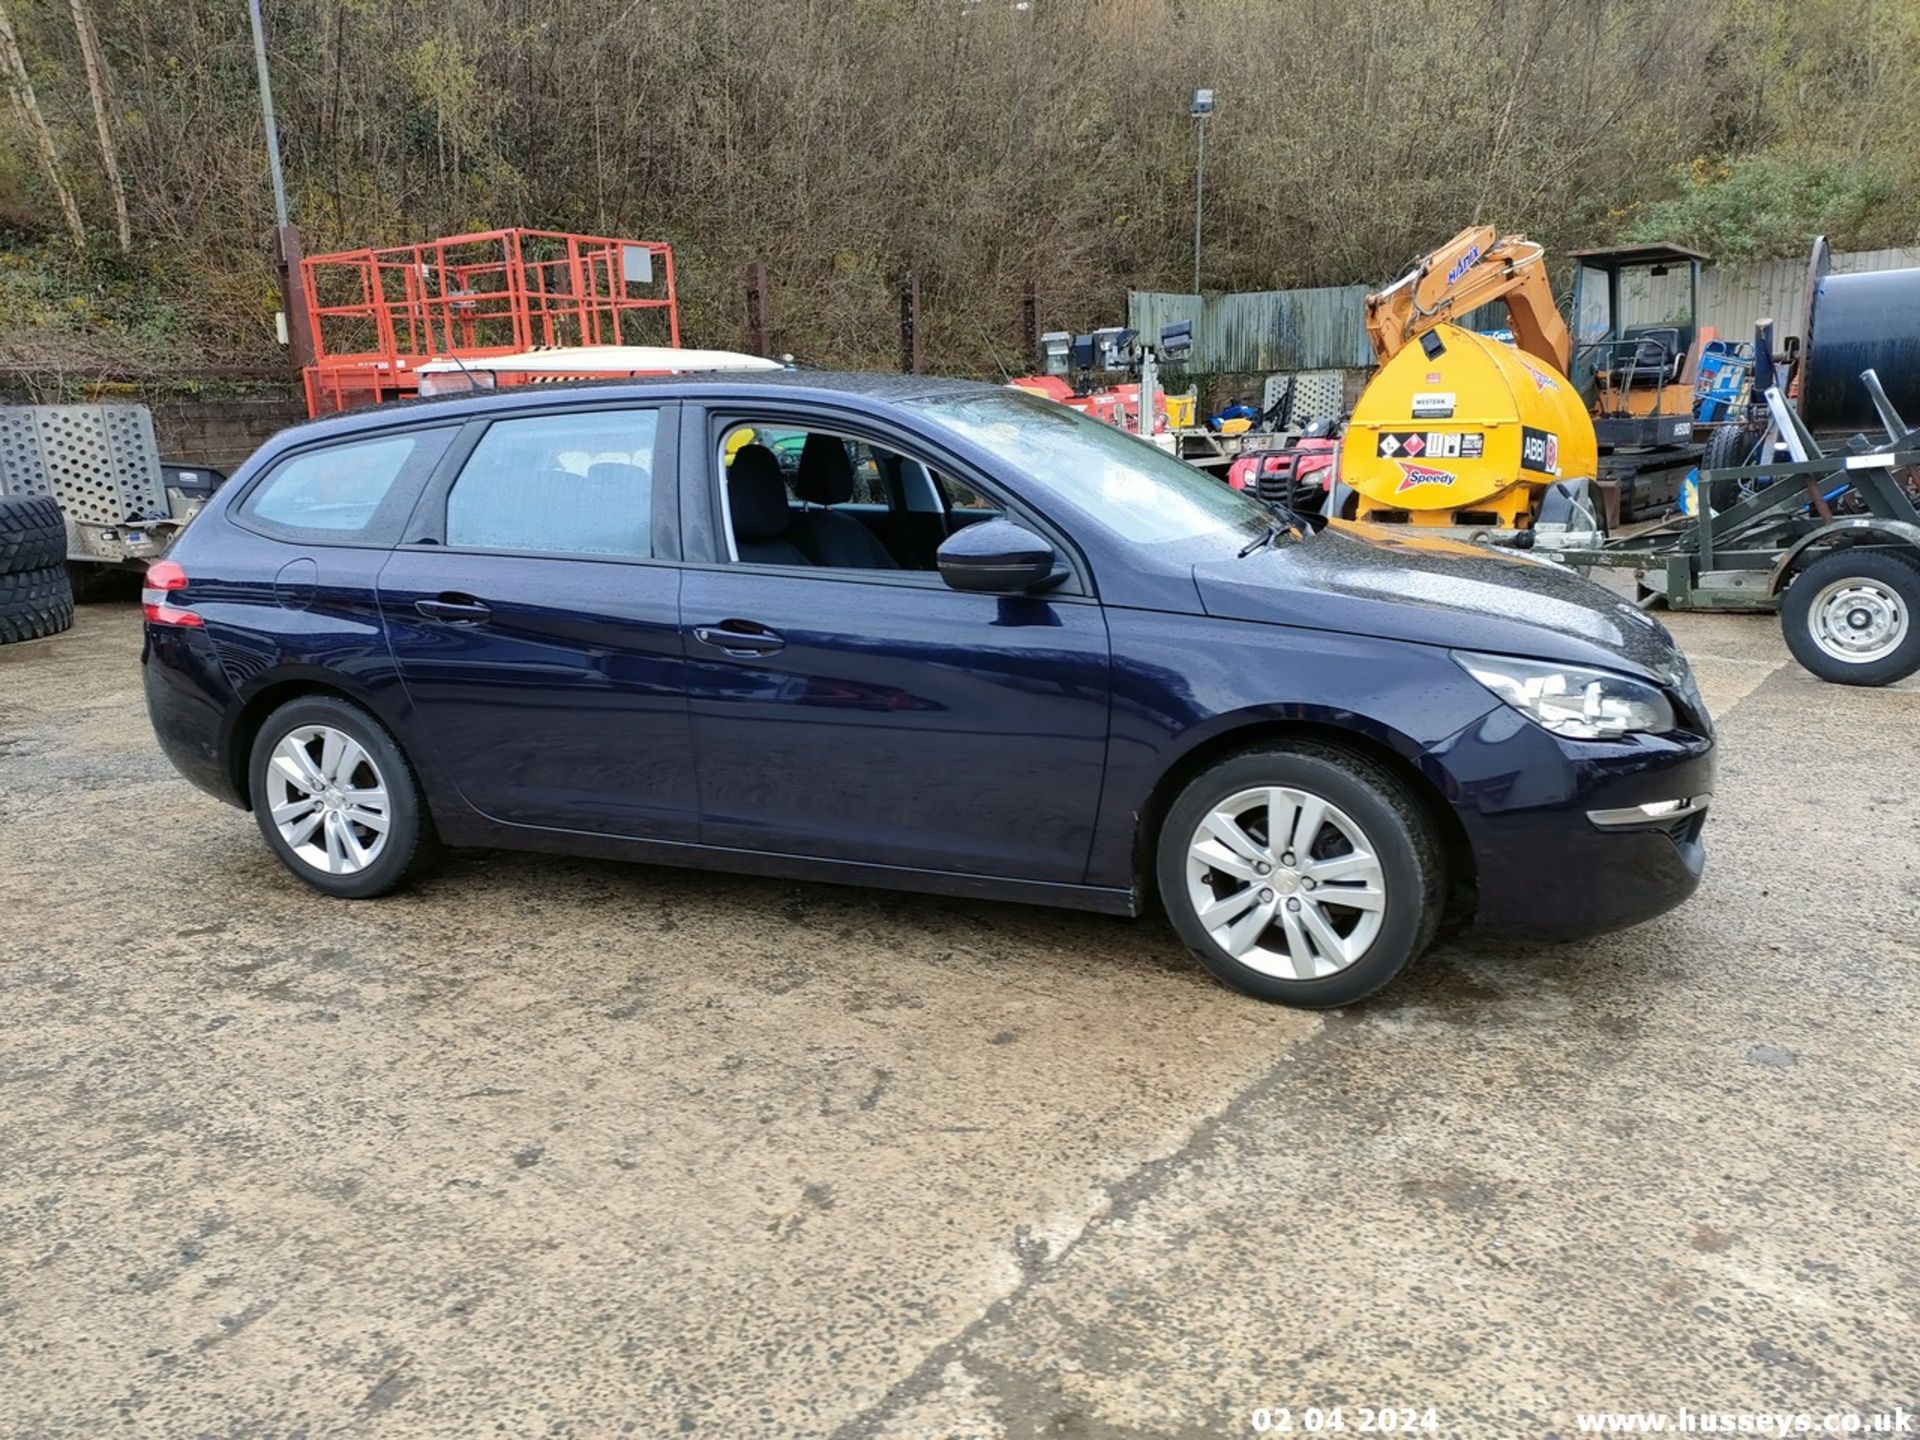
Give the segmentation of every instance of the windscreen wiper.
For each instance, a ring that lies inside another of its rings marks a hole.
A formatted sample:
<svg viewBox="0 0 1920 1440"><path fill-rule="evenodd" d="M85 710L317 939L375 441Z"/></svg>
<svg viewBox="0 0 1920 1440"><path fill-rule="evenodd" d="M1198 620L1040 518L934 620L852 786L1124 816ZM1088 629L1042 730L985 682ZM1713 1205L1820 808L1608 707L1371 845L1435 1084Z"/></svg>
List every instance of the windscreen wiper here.
<svg viewBox="0 0 1920 1440"><path fill-rule="evenodd" d="M1276 541L1282 532L1278 525L1268 524L1260 535L1249 541L1237 554L1236 558L1245 558L1260 549L1270 545Z"/></svg>

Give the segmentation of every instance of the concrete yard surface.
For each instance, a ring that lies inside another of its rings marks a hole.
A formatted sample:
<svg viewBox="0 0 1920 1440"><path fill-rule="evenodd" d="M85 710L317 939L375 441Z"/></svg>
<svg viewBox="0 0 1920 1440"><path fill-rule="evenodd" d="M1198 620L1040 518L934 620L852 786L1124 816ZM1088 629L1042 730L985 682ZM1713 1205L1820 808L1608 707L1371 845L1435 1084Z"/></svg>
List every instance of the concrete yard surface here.
<svg viewBox="0 0 1920 1440"><path fill-rule="evenodd" d="M0 653L0 1435L1074 1437L1091 1440L1244 1435L1285 1407L1432 1407L1441 1437L1568 1436L1588 1411L1920 1411L1920 680L1880 691L1826 686L1792 664L1770 617L1670 617L1721 726L1707 881L1680 911L1616 937L1559 948L1452 942L1371 1003L1327 1017L1268 1007L1212 983L1159 922L505 853L464 854L405 895L359 904L321 898L272 861L251 820L180 781L153 744L139 691L137 609L125 602L83 606L74 632Z"/></svg>

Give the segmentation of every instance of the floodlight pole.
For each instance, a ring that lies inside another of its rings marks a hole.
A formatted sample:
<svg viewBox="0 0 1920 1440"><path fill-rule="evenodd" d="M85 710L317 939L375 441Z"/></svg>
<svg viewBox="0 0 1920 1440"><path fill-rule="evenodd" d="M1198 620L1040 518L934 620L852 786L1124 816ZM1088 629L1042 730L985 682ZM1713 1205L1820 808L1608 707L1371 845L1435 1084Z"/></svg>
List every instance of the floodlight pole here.
<svg viewBox="0 0 1920 1440"><path fill-rule="evenodd" d="M1150 441L1154 435L1157 417L1156 412L1155 396L1158 386L1157 357L1153 345L1143 346L1139 373L1139 400L1136 426L1138 435Z"/></svg>
<svg viewBox="0 0 1920 1440"><path fill-rule="evenodd" d="M290 224L273 102L260 0L249 0L249 10L275 207L276 225L282 230Z"/></svg>
<svg viewBox="0 0 1920 1440"><path fill-rule="evenodd" d="M1193 293L1199 294L1201 283L1202 235L1204 188L1205 129L1207 120L1216 106L1216 91L1211 87L1197 87L1191 92L1189 112L1196 124L1197 138L1193 256Z"/></svg>
<svg viewBox="0 0 1920 1440"><path fill-rule="evenodd" d="M303 298L302 260L303 250L299 233L290 220L270 78L260 0L249 0L249 14L254 46L274 203L283 315L286 328L285 338L296 374L315 360L315 344Z"/></svg>
<svg viewBox="0 0 1920 1440"><path fill-rule="evenodd" d="M1195 115L1197 131L1197 147L1193 255L1193 293L1200 294L1201 276L1202 231L1204 182L1204 140L1207 117L1205 113Z"/></svg>

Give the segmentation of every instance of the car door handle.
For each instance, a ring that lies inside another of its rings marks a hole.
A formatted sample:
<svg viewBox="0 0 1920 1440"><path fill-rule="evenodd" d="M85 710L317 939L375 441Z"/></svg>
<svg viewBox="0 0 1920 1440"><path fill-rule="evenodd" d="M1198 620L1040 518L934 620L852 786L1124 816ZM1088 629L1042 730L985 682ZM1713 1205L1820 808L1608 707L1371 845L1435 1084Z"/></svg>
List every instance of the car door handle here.
<svg viewBox="0 0 1920 1440"><path fill-rule="evenodd" d="M422 616L454 623L479 624L491 618L491 608L470 596L444 594L439 597L417 601L415 608Z"/></svg>
<svg viewBox="0 0 1920 1440"><path fill-rule="evenodd" d="M747 657L774 653L782 649L785 643L784 637L768 628L749 621L727 620L712 626L698 626L693 631L695 638L704 644L736 657Z"/></svg>

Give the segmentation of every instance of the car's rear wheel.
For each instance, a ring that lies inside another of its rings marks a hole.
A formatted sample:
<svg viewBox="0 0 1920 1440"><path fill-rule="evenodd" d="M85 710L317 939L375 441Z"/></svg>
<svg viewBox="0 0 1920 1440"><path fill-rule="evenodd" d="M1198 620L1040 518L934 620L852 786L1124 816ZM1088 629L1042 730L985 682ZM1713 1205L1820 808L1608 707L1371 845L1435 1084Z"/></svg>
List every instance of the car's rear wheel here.
<svg viewBox="0 0 1920 1440"><path fill-rule="evenodd" d="M1431 942L1443 911L1445 866L1432 823L1401 781L1375 760L1336 747L1304 743L1296 746L1247 751L1221 761L1191 781L1170 808L1158 840L1157 875L1162 902L1182 939L1215 976L1250 995L1295 1006L1325 1008L1351 1003L1378 991Z"/></svg>
<svg viewBox="0 0 1920 1440"><path fill-rule="evenodd" d="M359 707L333 697L310 697L290 702L272 713L257 734L250 760L250 791L255 817L269 846L291 871L316 889L342 898L367 898L391 891L420 869L434 848L431 828L412 769L388 732Z"/></svg>

